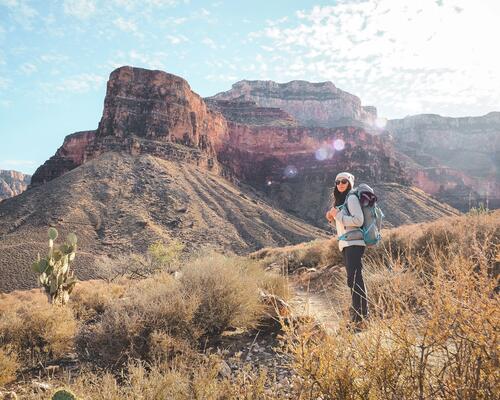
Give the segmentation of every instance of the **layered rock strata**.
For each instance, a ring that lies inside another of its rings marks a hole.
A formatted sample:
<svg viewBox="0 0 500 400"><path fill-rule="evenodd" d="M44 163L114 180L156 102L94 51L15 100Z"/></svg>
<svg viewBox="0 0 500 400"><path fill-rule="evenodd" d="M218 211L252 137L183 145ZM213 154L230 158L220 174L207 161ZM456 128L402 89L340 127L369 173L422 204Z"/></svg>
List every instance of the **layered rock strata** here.
<svg viewBox="0 0 500 400"><path fill-rule="evenodd" d="M253 101L260 107L267 107L280 108L294 117L302 126L328 127L351 126L371 126L377 117L376 107L370 106L361 107L361 100L356 96L337 88L332 82L313 83L299 80L281 84L273 81L256 81L243 80L232 85L231 90L217 94L210 99L221 100Z"/></svg>
<svg viewBox="0 0 500 400"><path fill-rule="evenodd" d="M221 114L208 108L201 97L192 91L185 79L160 71L152 71L139 68L121 67L111 73L107 88L102 117L97 130L76 133L68 136L54 156L35 172L32 181L32 187L44 183L107 151L123 151L133 154L148 153L171 159L182 159L219 173L219 166L217 162L217 152L226 141L227 130L226 121Z"/></svg>
<svg viewBox="0 0 500 400"><path fill-rule="evenodd" d="M500 207L500 112L493 112L484 116L476 117L450 118L432 114L417 115L401 119L388 121L387 128L393 135L397 150L409 158L408 164L416 185L429 193L437 196L459 208L465 210L481 201L491 207Z"/></svg>
<svg viewBox="0 0 500 400"><path fill-rule="evenodd" d="M24 174L20 172L12 170L0 170L0 202L4 199L12 197L18 195L27 189L31 179L31 175Z"/></svg>

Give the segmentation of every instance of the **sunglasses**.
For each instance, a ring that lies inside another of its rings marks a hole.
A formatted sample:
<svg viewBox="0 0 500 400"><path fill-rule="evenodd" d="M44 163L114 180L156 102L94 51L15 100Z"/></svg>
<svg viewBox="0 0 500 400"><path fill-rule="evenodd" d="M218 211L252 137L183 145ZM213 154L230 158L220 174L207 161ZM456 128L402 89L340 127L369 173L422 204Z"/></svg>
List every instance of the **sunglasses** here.
<svg viewBox="0 0 500 400"><path fill-rule="evenodd" d="M340 179L342 180L338 180L334 183L336 183L336 185L343 184L347 184L349 181L346 179Z"/></svg>

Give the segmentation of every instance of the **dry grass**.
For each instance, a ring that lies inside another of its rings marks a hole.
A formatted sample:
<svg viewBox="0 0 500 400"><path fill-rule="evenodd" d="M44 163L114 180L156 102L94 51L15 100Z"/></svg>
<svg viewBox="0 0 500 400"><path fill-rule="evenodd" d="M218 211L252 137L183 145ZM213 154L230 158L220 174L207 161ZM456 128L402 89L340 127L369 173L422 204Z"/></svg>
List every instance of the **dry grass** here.
<svg viewBox="0 0 500 400"><path fill-rule="evenodd" d="M121 298L126 290L126 286L125 282L117 283L109 283L99 280L81 282L77 284L71 296L69 305L73 310L75 317L79 320L87 322L97 318L114 302Z"/></svg>
<svg viewBox="0 0 500 400"><path fill-rule="evenodd" d="M285 350L293 356L292 368L299 374L296 387L297 399L333 398L338 399L484 399L499 398L498 372L500 367L499 352L500 302L498 298L498 259L499 227L498 214L469 216L456 220L443 221L423 228L412 243L401 236L397 237L398 250L392 252L382 248L373 252L366 264L365 279L368 289L371 317L364 332L355 334L342 323L336 335L319 337L313 329L298 335L296 329L289 329ZM347 306L349 295L340 284L331 294Z"/></svg>
<svg viewBox="0 0 500 400"><path fill-rule="evenodd" d="M9 346L16 351L19 359L27 366L61 357L72 350L73 342L77 329L77 322L71 310L66 307L53 307L48 304L45 295L39 295L27 294L25 299L21 302L12 299L3 303L0 312L0 346ZM17 297L22 299L24 296Z"/></svg>
<svg viewBox="0 0 500 400"><path fill-rule="evenodd" d="M250 259L223 256L211 253L184 266L178 279L164 273L144 280L108 285L104 283L83 288L75 296L72 308L83 325L78 334L78 348L81 356L111 368L104 372L86 372L71 382L71 389L87 399L282 399L288 397L300 400L327 399L377 400L483 399L499 398L499 346L500 306L498 297L499 271L500 212L441 220L435 223L399 228L386 233L382 246L368 251L365 261L365 278L368 289L371 316L363 332L354 334L342 320L335 335L329 336L313 322L299 327L284 323L283 348L295 378L291 387L282 388L265 373L246 369L228 376L220 357L201 355L199 345L203 336L216 335L231 326L250 328L258 324L264 313L258 297L258 288L280 295L287 295L284 278L265 272L262 267L287 258L299 266L336 262L339 254L333 241L318 241L284 249L265 249ZM31 297L18 294L15 301L22 299L22 306L0 301L0 345L8 344L20 354L37 346L19 339L26 336L21 321L31 333L41 331L41 323L26 322L38 318L54 318L42 306L33 317L29 309L37 305ZM350 300L342 272L338 272L329 294L339 304L348 307ZM58 346L50 351L47 346L42 354L54 353ZM62 350L65 340L58 338Z"/></svg>
<svg viewBox="0 0 500 400"><path fill-rule="evenodd" d="M6 346L4 347L0 347L0 387L15 380L17 372L20 368L20 364L15 350L10 347Z"/></svg>
<svg viewBox="0 0 500 400"><path fill-rule="evenodd" d="M128 288L111 284L93 287L94 295L81 296L76 298L77 310L94 310L89 314L96 317L98 305L100 314L94 323L88 323L79 331L77 339L77 350L82 358L91 359L105 366L117 367L126 364L129 359L139 359L151 361L161 359L158 349L165 348L169 354L186 353L189 346L196 348L202 337L214 337L231 327L250 329L256 326L265 315L266 310L260 300L259 287L269 292L281 294L285 292L286 281L274 274L263 271L256 261L234 256L230 257L215 253L209 253L202 257L191 261L181 269L181 276L178 280L168 273L161 273L147 279L130 282ZM104 291L108 294L114 290L116 297L105 297L105 301L91 300ZM91 307L82 301L82 296L90 301Z"/></svg>
<svg viewBox="0 0 500 400"><path fill-rule="evenodd" d="M286 388L278 388L274 381L269 381L264 370L259 371L243 370L231 377L224 376L224 368L222 360L217 356L199 357L196 363L188 364L181 362L175 364L169 363L161 363L148 366L141 362L130 362L122 372L117 376L110 373L84 373L77 378L71 386L71 390L78 396L90 400L134 400L138 399L153 400L267 400L287 399ZM39 400L46 399L47 394L30 394L23 398L29 400Z"/></svg>

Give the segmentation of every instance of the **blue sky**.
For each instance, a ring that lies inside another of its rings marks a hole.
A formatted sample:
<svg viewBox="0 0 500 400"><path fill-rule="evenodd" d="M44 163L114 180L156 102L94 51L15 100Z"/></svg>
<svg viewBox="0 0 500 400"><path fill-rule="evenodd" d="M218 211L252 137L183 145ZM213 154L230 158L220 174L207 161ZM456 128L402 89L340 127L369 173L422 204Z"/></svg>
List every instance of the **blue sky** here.
<svg viewBox="0 0 500 400"><path fill-rule="evenodd" d="M205 1L197 0L0 0L0 169L14 169L29 173L53 154L69 133L96 128L102 112L106 81L111 71L122 64L164 70L186 78L193 90L205 97L230 88L232 83L242 79L271 79L282 83L295 79L335 82L336 86L360 97L363 105L375 105L381 117L396 118L418 113L428 112L451 116L483 115L491 111L500 111L500 57L495 50L500 32L500 2L493 0L352 0L330 1L255 0L250 2L222 0Z"/></svg>

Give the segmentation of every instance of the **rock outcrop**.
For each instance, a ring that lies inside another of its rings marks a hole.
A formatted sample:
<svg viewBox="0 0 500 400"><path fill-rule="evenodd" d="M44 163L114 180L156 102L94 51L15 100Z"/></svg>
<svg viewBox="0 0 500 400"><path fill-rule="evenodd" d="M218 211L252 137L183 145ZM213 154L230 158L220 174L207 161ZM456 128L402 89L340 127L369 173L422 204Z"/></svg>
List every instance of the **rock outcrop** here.
<svg viewBox="0 0 500 400"><path fill-rule="evenodd" d="M24 174L20 172L12 170L0 170L0 201L18 195L27 189L31 179L31 175Z"/></svg>
<svg viewBox="0 0 500 400"><path fill-rule="evenodd" d="M95 139L96 130L73 133L65 137L63 144L54 155L36 170L31 180L31 186L36 186L47 182L58 177L84 163L87 159L87 147L93 144Z"/></svg>
<svg viewBox="0 0 500 400"><path fill-rule="evenodd" d="M226 100L218 100L211 98L207 98L205 101L209 107L223 114L224 117L229 121L247 125L256 125L290 127L295 127L299 125L297 121L289 114L280 108L264 107L258 107L254 101Z"/></svg>
<svg viewBox="0 0 500 400"><path fill-rule="evenodd" d="M397 150L404 155L416 185L429 193L441 198L451 204L464 210L480 201L484 203L488 202L490 207L495 208L500 206L500 112L493 112L484 116L476 117L450 118L432 114L415 115L401 119L388 121L387 128L393 135Z"/></svg>
<svg viewBox="0 0 500 400"><path fill-rule="evenodd" d="M294 117L300 125L312 127L328 127L353 126L366 127L372 125L377 116L376 108L372 106L361 106L361 101L358 97L339 89L331 82L312 83L305 81L293 81L281 84L273 81L254 81L244 80L233 84L229 91L219 93L209 99L223 100L253 101L260 107L267 107L280 108Z"/></svg>
<svg viewBox="0 0 500 400"><path fill-rule="evenodd" d="M112 72L108 82L102 117L97 130L93 131L78 132L68 136L57 153L34 173L31 186L39 185L57 177L93 158L107 151L123 151L133 154L147 153L170 159L190 161L215 172L219 171L217 160L217 152L225 142L227 130L226 121L221 114L208 108L200 96L191 91L189 84L183 78L161 71L153 71L139 68L121 67Z"/></svg>

